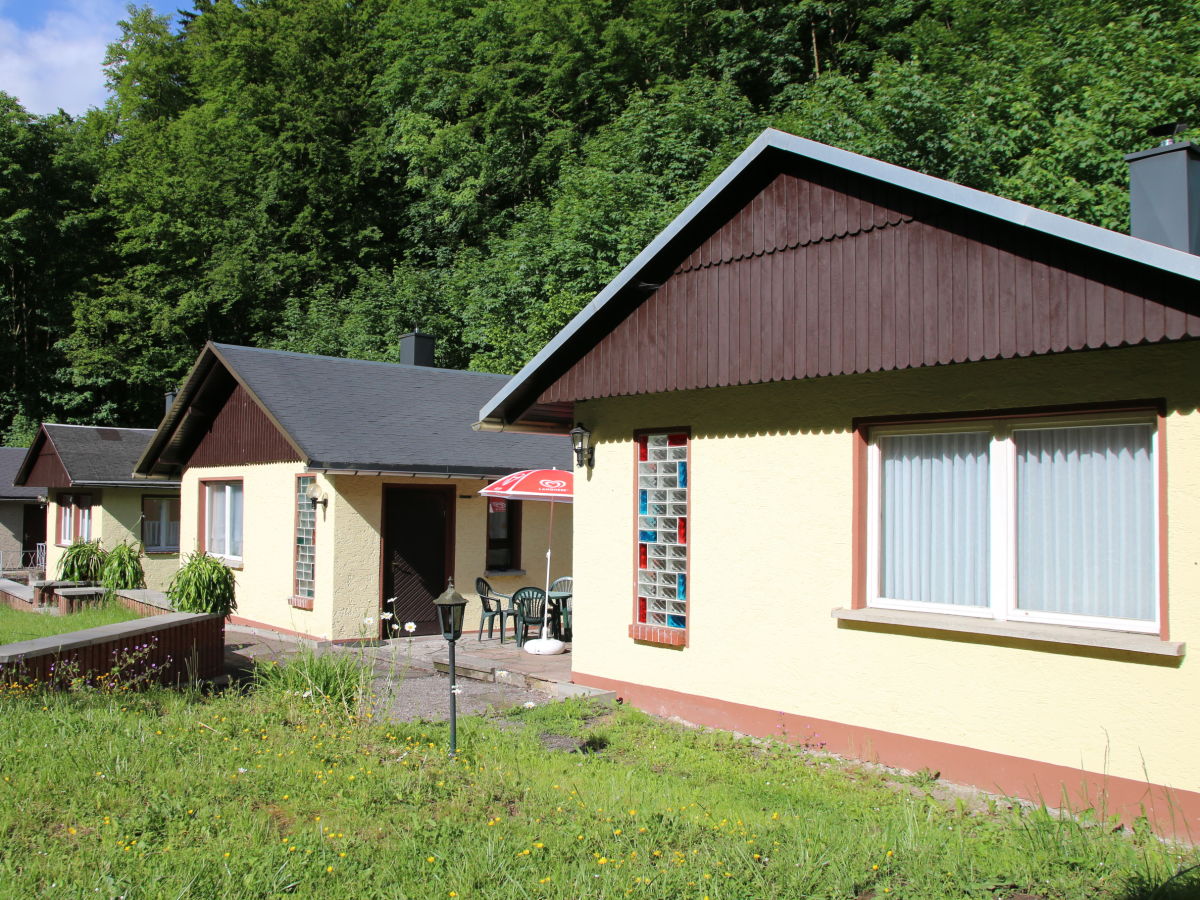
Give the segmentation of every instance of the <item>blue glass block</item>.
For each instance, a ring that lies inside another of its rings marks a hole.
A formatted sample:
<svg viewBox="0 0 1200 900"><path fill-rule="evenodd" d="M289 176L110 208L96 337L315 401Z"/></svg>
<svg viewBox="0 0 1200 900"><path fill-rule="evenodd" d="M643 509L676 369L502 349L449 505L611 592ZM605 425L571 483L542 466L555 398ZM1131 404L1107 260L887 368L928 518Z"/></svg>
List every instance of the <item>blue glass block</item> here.
<svg viewBox="0 0 1200 900"><path fill-rule="evenodd" d="M648 504L648 492L645 490L639 490L639 514L643 515L647 514Z"/></svg>
<svg viewBox="0 0 1200 900"><path fill-rule="evenodd" d="M643 530L639 532L639 541L648 542L657 542L657 532L652 530Z"/></svg>
<svg viewBox="0 0 1200 900"><path fill-rule="evenodd" d="M678 468L678 486L682 488L687 488L687 463L682 461L677 464Z"/></svg>
<svg viewBox="0 0 1200 900"><path fill-rule="evenodd" d="M679 615L668 615L667 619L667 623L669 627L684 628L685 626L685 616Z"/></svg>
<svg viewBox="0 0 1200 900"><path fill-rule="evenodd" d="M686 598L686 575L680 572L677 576L677 585L678 599L682 600Z"/></svg>

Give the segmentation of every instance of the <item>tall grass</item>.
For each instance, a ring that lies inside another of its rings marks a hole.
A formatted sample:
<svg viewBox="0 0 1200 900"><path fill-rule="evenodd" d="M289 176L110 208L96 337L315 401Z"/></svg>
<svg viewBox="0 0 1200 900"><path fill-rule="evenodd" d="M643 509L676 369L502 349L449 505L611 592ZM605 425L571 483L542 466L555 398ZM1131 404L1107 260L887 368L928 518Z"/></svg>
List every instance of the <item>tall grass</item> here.
<svg viewBox="0 0 1200 900"><path fill-rule="evenodd" d="M278 698L295 697L311 701L315 704L333 703L349 712L354 712L365 697L371 680L371 670L353 655L344 653L319 654L307 648L283 662L270 661L256 663L253 679L255 690Z"/></svg>
<svg viewBox="0 0 1200 900"><path fill-rule="evenodd" d="M1178 900L1199 895L1195 852L999 803L962 809L910 783L896 786L884 775L795 749L677 727L627 709L600 709L572 702L512 713L503 729L475 717L460 721L458 760L448 760L445 726L348 718L330 704L278 703L270 687L261 690L190 698L159 690L120 696L0 691L0 895L14 897L261 898L291 895L313 898L643 898L754 898L1007 900L1023 892L1043 900ZM570 734L593 752L552 752L543 743L546 733Z"/></svg>

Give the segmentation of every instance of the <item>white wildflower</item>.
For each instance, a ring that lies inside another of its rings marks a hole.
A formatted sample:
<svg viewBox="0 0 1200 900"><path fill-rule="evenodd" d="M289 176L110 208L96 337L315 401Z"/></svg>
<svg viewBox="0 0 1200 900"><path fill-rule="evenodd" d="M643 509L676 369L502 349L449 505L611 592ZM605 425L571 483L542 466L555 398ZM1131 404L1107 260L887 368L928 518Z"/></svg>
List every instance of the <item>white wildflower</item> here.
<svg viewBox="0 0 1200 900"><path fill-rule="evenodd" d="M389 620L393 618L395 614L388 612L380 612L380 618L385 620Z"/></svg>
<svg viewBox="0 0 1200 900"><path fill-rule="evenodd" d="M373 617L365 617L363 621L364 621L364 624L371 624L375 621Z"/></svg>
<svg viewBox="0 0 1200 900"><path fill-rule="evenodd" d="M312 690L306 690L301 696L304 698L310 698L313 694Z"/></svg>
<svg viewBox="0 0 1200 900"><path fill-rule="evenodd" d="M523 704L524 708L531 709L536 707L538 705L533 701L527 701Z"/></svg>
<svg viewBox="0 0 1200 900"><path fill-rule="evenodd" d="M242 774L246 773L249 769L242 767L238 767L238 772Z"/></svg>
<svg viewBox="0 0 1200 900"><path fill-rule="evenodd" d="M417 628L416 622L410 621L404 624L404 630L410 634L414 633Z"/></svg>

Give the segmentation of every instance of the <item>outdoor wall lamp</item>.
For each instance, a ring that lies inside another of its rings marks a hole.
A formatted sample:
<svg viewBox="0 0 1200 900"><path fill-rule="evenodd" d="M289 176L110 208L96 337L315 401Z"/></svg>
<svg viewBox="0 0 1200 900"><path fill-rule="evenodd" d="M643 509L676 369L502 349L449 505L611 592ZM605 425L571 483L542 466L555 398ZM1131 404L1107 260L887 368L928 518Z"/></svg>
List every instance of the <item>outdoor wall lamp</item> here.
<svg viewBox="0 0 1200 900"><path fill-rule="evenodd" d="M452 577L445 592L434 600L442 635L449 645L448 657L450 684L450 755L453 759L456 754L456 699L459 692L456 681L455 654L455 642L461 637L464 614L467 600L454 588Z"/></svg>
<svg viewBox="0 0 1200 900"><path fill-rule="evenodd" d="M581 424L577 423L569 432L576 458L576 467L586 466L590 468L594 466L595 447L590 444L592 433Z"/></svg>
<svg viewBox="0 0 1200 900"><path fill-rule="evenodd" d="M323 496L319 487L314 483L307 488L306 493L307 498L310 502L313 509L320 505L327 510L328 498Z"/></svg>

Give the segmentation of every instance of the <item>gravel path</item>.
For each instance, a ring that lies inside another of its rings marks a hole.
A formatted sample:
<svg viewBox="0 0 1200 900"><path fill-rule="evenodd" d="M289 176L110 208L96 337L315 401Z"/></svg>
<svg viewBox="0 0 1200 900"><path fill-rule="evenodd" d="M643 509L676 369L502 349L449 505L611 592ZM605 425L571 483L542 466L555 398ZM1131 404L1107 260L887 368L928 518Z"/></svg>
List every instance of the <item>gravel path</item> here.
<svg viewBox="0 0 1200 900"><path fill-rule="evenodd" d="M377 714L398 721L424 720L431 721L446 721L449 716L450 685L448 675L412 668L397 671L394 675L377 665L375 670L380 674L371 685ZM487 714L490 710L501 711L528 703L543 705L552 699L546 694L513 686L460 678L458 684L461 692L457 697L458 716Z"/></svg>

